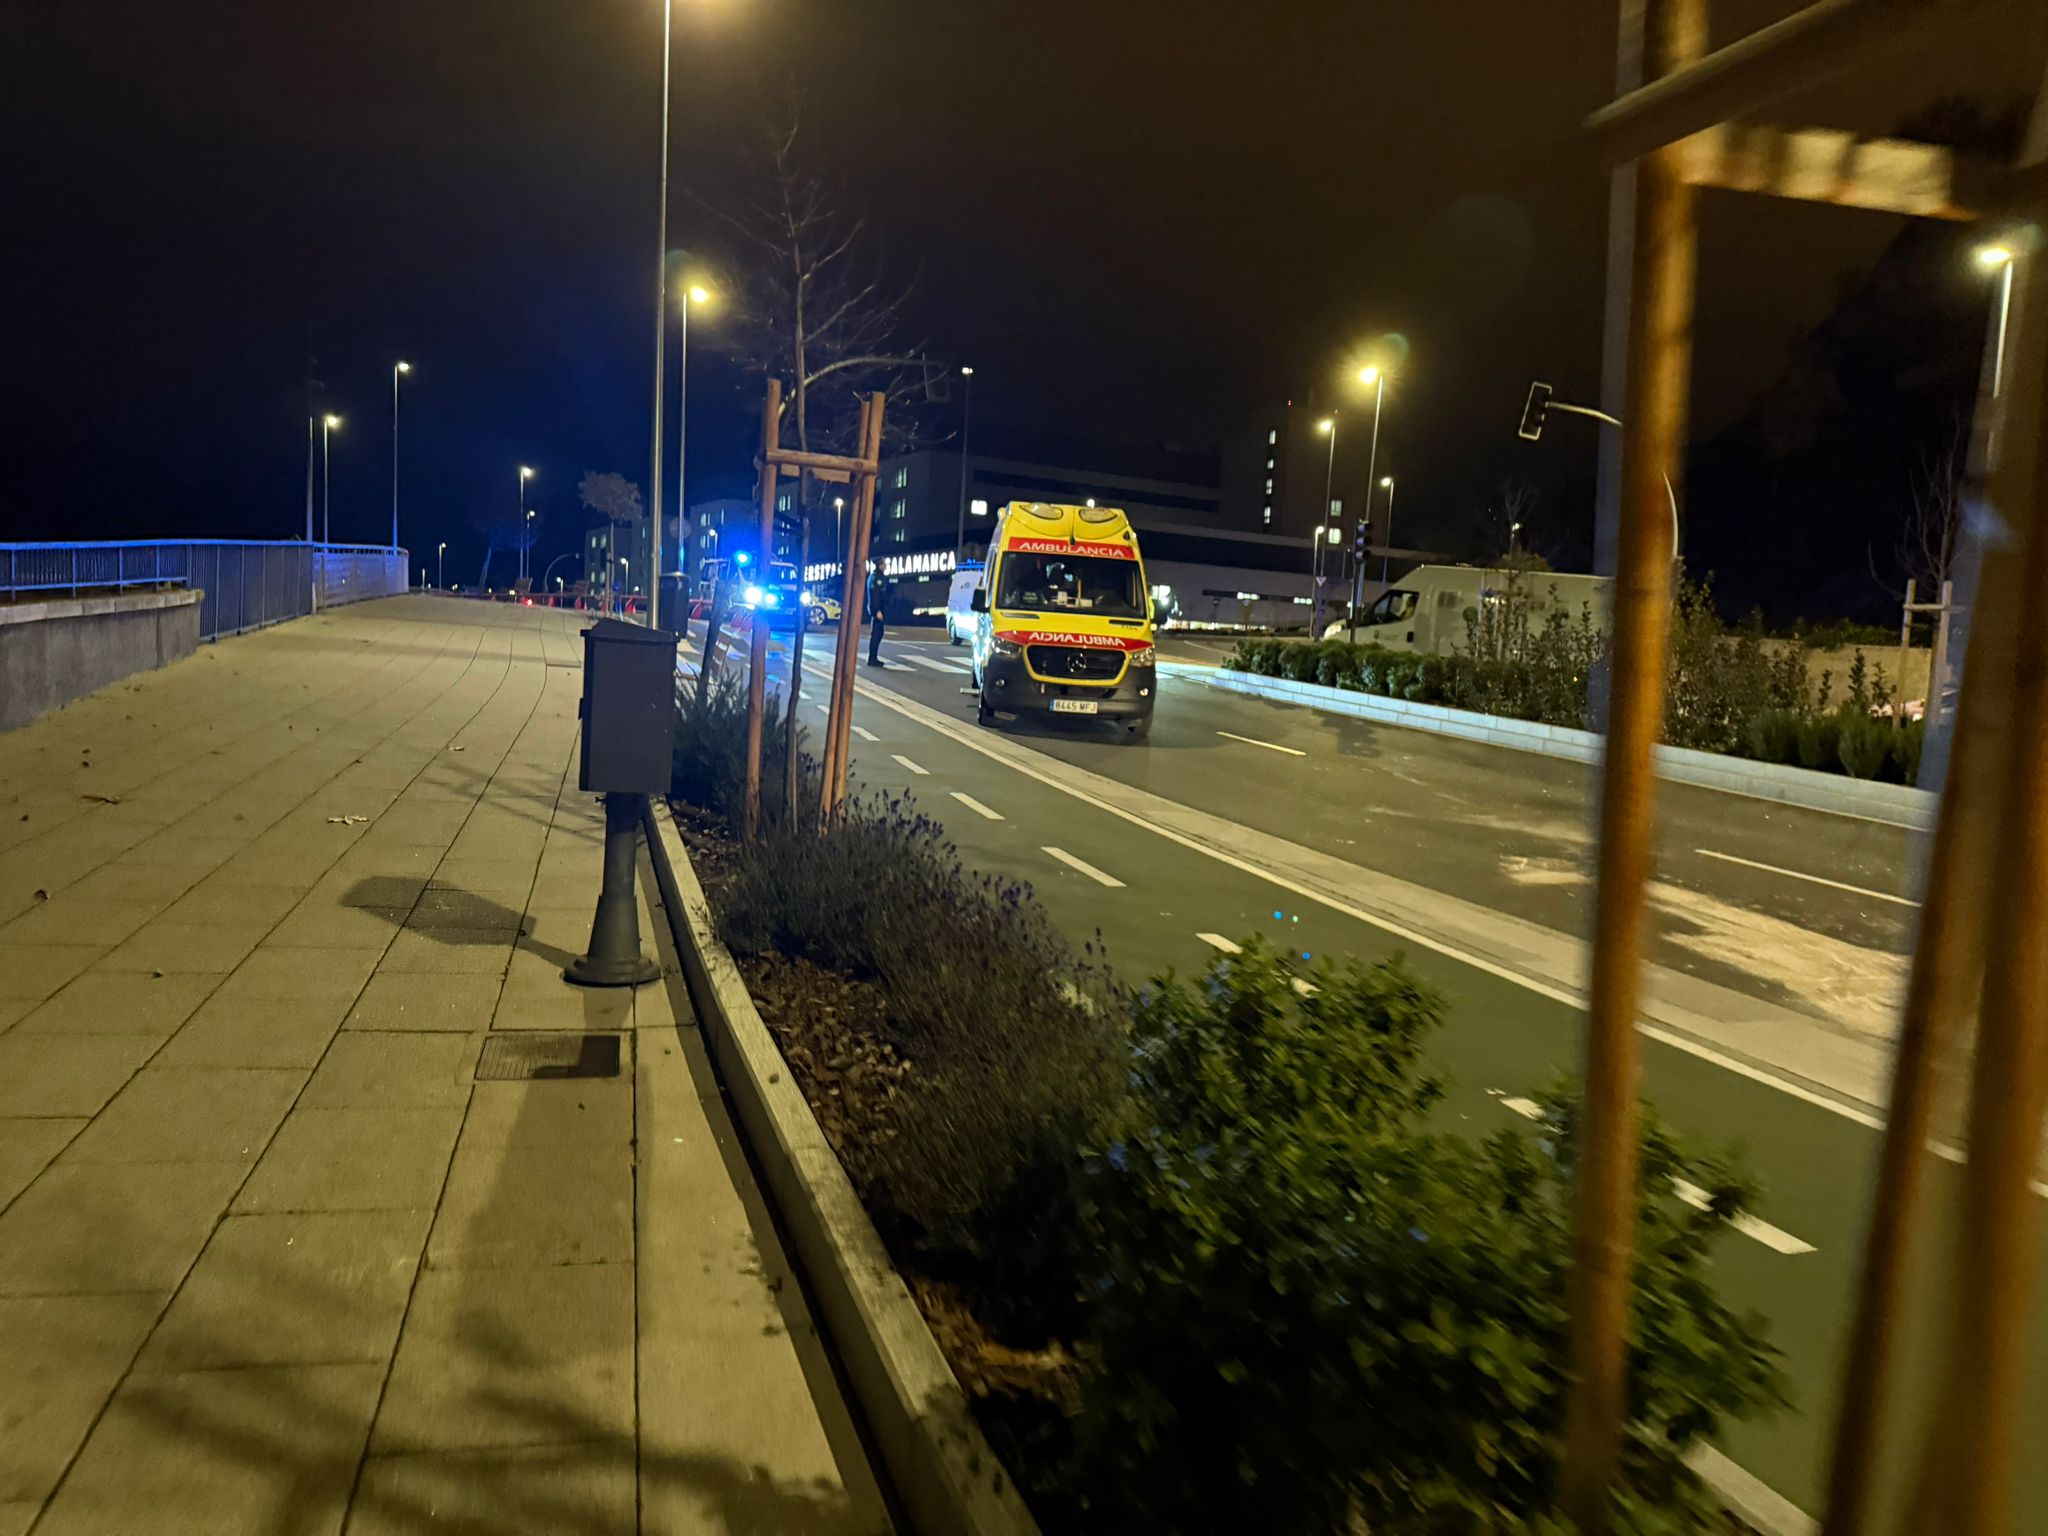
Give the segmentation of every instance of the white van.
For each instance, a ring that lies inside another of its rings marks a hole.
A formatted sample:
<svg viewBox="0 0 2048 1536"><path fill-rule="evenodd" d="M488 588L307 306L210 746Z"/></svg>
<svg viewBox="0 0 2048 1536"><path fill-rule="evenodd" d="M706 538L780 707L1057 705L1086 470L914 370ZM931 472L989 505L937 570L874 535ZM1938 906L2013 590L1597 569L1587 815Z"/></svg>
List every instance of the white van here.
<svg viewBox="0 0 2048 1536"><path fill-rule="evenodd" d="M1553 610L1561 608L1575 623L1582 609L1589 610L1594 628L1605 632L1611 629L1611 583L1607 578L1559 572L1507 572L1477 567L1424 565L1407 574L1359 615L1355 626L1343 618L1325 627L1325 639L1351 639L1395 650L1448 655L1464 649L1467 638L1466 612L1480 610L1485 603L1505 601L1511 590L1521 593L1532 630L1542 627Z"/></svg>
<svg viewBox="0 0 2048 1536"><path fill-rule="evenodd" d="M977 621L972 605L972 595L982 582L985 562L978 560L960 560L954 569L949 589L946 611L946 631L950 644L958 645L973 638Z"/></svg>

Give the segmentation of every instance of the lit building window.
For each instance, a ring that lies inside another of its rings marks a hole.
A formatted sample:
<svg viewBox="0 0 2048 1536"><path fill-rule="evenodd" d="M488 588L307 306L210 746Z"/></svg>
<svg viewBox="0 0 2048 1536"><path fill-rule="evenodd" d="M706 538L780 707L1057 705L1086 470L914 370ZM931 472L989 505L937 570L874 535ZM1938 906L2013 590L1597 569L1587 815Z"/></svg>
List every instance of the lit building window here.
<svg viewBox="0 0 2048 1536"><path fill-rule="evenodd" d="M892 542L899 544L906 542L906 530L900 529L892 530Z"/></svg>
<svg viewBox="0 0 2048 1536"><path fill-rule="evenodd" d="M898 497L892 502L891 513L892 519L904 519L907 515L907 498Z"/></svg>
<svg viewBox="0 0 2048 1536"><path fill-rule="evenodd" d="M1270 472L1274 470L1276 466L1276 460L1272 457L1268 457L1265 464L1266 470Z"/></svg>
<svg viewBox="0 0 2048 1536"><path fill-rule="evenodd" d="M1343 506L1343 501L1341 497L1332 497L1329 506L1329 515L1333 521L1341 517Z"/></svg>
<svg viewBox="0 0 2048 1536"><path fill-rule="evenodd" d="M1262 521L1270 526L1272 519L1272 509L1270 505L1266 505L1263 509Z"/></svg>
<svg viewBox="0 0 2048 1536"><path fill-rule="evenodd" d="M894 488L906 488L908 481L908 471L907 466L899 466L894 473L893 484Z"/></svg>
<svg viewBox="0 0 2048 1536"><path fill-rule="evenodd" d="M1265 490L1266 494L1271 495L1275 484L1273 480L1270 476L1265 479Z"/></svg>
<svg viewBox="0 0 2048 1536"><path fill-rule="evenodd" d="M1268 445L1276 445L1278 437L1277 429L1269 429L1268 440Z"/></svg>
<svg viewBox="0 0 2048 1536"><path fill-rule="evenodd" d="M777 503L777 510L785 512L791 510L791 494L787 492L778 494Z"/></svg>
<svg viewBox="0 0 2048 1536"><path fill-rule="evenodd" d="M988 516L989 506L987 499L975 498L970 503L970 513L975 516Z"/></svg>

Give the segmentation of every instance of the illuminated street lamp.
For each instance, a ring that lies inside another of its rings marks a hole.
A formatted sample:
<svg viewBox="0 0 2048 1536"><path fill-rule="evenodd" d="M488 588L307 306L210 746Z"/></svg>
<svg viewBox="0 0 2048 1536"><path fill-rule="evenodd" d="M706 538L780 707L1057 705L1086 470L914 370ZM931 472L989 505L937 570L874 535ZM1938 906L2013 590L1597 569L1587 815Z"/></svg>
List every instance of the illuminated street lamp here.
<svg viewBox="0 0 2048 1536"><path fill-rule="evenodd" d="M445 590L444 568L445 552L448 543L444 541L439 543L437 551L436 582L437 589Z"/></svg>
<svg viewBox="0 0 2048 1536"><path fill-rule="evenodd" d="M693 282L685 290L680 310L678 409L679 427L676 472L679 547L677 553L679 572L683 562L680 540L687 509L685 481L687 445L687 347L691 305L707 305L713 300L713 293L701 282ZM661 505L658 484L652 510L651 556L654 585L649 617L650 627L659 627L663 556ZM657 423L659 406L659 386L657 382ZM666 194L664 170L664 208ZM664 167L667 148L664 143Z"/></svg>
<svg viewBox="0 0 2048 1536"><path fill-rule="evenodd" d="M1326 467L1325 496L1316 521L1316 537L1312 542L1312 609L1311 636L1319 634L1321 629L1322 592L1326 571L1324 527L1331 510L1337 421L1334 414L1317 422L1317 431L1329 439Z"/></svg>
<svg viewBox="0 0 2048 1536"><path fill-rule="evenodd" d="M411 371L411 363L401 360L394 364L392 379L392 520L391 549L396 550L399 545L399 432L400 377Z"/></svg>
<svg viewBox="0 0 2048 1536"><path fill-rule="evenodd" d="M330 451L329 438L332 430L342 425L342 419L338 414L328 413L322 419L322 545L330 543L331 482L330 475Z"/></svg>
<svg viewBox="0 0 2048 1536"><path fill-rule="evenodd" d="M1377 483L1379 487L1387 492L1386 520L1381 532L1382 551L1390 551L1394 504L1395 477L1389 475L1380 478ZM1387 584L1390 553L1383 553L1382 587Z"/></svg>
<svg viewBox="0 0 2048 1536"><path fill-rule="evenodd" d="M959 371L963 381L963 406L959 493L956 520L956 538L955 553L956 563L964 554L965 520L967 513L969 469L969 448L971 421L971 389L975 368L963 364Z"/></svg>
<svg viewBox="0 0 2048 1536"><path fill-rule="evenodd" d="M2003 369L2016 253L2011 247L1999 244L1988 244L1978 248L1975 254L1980 265L1999 274L2000 288L1993 346L1993 362L1991 392L1994 399L2002 393Z"/></svg>
<svg viewBox="0 0 2048 1536"><path fill-rule="evenodd" d="M521 542L519 552L518 575L523 579L528 575L528 559L526 545L526 526L530 518L525 506L526 483L534 476L534 469L523 465L518 468L517 487L520 518L517 525Z"/></svg>

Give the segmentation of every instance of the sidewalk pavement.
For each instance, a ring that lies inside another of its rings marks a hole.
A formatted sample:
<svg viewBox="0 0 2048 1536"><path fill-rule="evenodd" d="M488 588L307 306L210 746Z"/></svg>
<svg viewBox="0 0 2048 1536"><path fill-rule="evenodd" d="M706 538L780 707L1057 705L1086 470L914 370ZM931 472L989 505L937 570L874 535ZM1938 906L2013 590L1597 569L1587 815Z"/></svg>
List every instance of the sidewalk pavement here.
<svg viewBox="0 0 2048 1536"><path fill-rule="evenodd" d="M575 788L581 618L422 595L365 604L233 639L0 736L0 1536L489 1533L881 1533L891 1522L831 1369L722 1105L643 866L644 938L665 960L663 982L634 990L579 991L558 976L586 939L600 874L602 807ZM531 1077L534 1063L586 1060L585 1034L618 1041L617 1075Z"/></svg>

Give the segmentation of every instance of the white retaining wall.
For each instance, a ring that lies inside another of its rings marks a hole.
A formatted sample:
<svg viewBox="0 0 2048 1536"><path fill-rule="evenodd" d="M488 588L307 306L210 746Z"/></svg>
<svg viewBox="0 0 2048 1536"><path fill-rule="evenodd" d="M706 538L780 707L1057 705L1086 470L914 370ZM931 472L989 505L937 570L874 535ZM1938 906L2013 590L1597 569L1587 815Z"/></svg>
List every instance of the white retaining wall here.
<svg viewBox="0 0 2048 1536"><path fill-rule="evenodd" d="M1165 662L1165 673L1232 691L1303 705L1334 713L1593 764L1603 757L1605 738L1593 732L1512 719L1279 678L1252 675L1221 667ZM1665 779L1812 809L1923 829L1933 825L1935 797L1928 791L1660 744L1655 750L1656 772Z"/></svg>

